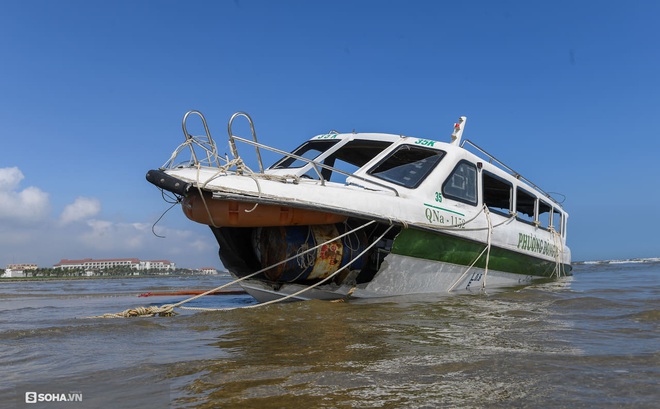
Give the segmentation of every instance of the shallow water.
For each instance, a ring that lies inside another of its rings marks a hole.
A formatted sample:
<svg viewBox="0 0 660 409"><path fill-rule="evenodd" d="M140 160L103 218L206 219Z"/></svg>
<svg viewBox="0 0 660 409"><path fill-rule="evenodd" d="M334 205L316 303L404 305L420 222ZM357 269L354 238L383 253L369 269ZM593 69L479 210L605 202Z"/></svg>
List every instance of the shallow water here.
<svg viewBox="0 0 660 409"><path fill-rule="evenodd" d="M0 406L5 407L162 407L189 408L244 407L277 408L304 407L350 408L515 407L655 408L660 397L660 263L575 266L573 278L483 295L419 296L350 301L345 303L311 301L218 312L181 311L179 316L166 318L86 319L82 317L120 311L137 306L173 303L186 297L136 297L139 293L183 289L211 289L228 280L218 276L142 278L68 281L0 282ZM198 307L237 307L255 303L248 295L207 296L189 304ZM57 402L25 403L25 392L52 394L80 393L82 402Z"/></svg>

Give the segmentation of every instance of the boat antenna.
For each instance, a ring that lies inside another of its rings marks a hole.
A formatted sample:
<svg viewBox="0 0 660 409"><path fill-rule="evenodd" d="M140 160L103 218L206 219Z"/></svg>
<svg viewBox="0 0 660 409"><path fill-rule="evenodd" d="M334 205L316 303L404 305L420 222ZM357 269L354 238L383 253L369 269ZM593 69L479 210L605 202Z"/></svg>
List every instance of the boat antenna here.
<svg viewBox="0 0 660 409"><path fill-rule="evenodd" d="M454 124L454 130L452 134L451 133L452 140L451 144L458 146L460 145L463 131L465 126L466 118L466 116L461 116L458 121L458 122Z"/></svg>

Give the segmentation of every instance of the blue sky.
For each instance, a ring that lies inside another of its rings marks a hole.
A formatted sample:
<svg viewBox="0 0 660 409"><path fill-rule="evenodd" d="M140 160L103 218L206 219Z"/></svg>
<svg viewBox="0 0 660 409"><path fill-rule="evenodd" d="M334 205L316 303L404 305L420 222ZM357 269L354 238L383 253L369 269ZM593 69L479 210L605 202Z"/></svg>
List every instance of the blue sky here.
<svg viewBox="0 0 660 409"><path fill-rule="evenodd" d="M652 1L459 1L5 1L0 16L0 265L14 262L50 266L63 258L114 258L169 259L184 267L221 266L210 229L187 220L178 207L167 214L155 229L167 239L156 238L150 228L167 206L157 189L144 180L145 171L162 165L182 139L180 121L187 109L202 110L219 145L226 145L226 123L233 112L246 111L253 117L260 141L289 150L311 136L333 129L396 133L448 141L453 122L462 115L469 117L464 136L476 142L548 191L562 193L570 216L568 234L574 260L660 256L658 205L660 181L655 172L660 142L660 53L658 48L660 3Z"/></svg>

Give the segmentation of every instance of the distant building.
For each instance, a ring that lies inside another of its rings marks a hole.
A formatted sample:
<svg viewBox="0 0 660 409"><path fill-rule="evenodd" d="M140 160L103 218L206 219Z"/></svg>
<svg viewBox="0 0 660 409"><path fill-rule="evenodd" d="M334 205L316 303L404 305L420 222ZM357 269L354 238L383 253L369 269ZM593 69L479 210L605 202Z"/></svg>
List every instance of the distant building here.
<svg viewBox="0 0 660 409"><path fill-rule="evenodd" d="M38 268L37 264L8 264L6 268L8 269L15 270L35 270Z"/></svg>
<svg viewBox="0 0 660 409"><path fill-rule="evenodd" d="M12 277L28 277L33 275L33 270L35 270L39 267L35 264L8 264L2 275L9 278Z"/></svg>
<svg viewBox="0 0 660 409"><path fill-rule="evenodd" d="M203 274L207 274L212 275L218 274L218 272L215 268L211 267L203 267L198 270Z"/></svg>
<svg viewBox="0 0 660 409"><path fill-rule="evenodd" d="M140 270L145 270L152 269L172 271L176 269L175 263L171 262L167 260L150 260L146 261L139 261L139 265L137 269Z"/></svg>
<svg viewBox="0 0 660 409"><path fill-rule="evenodd" d="M172 271L176 268L175 263L165 260L154 260L142 261L136 258L114 259L97 259L85 258L87 259L73 260L63 259L58 263L53 266L54 268L65 269L81 269L87 271L121 267L138 270L146 270L150 269Z"/></svg>
<svg viewBox="0 0 660 409"><path fill-rule="evenodd" d="M140 262L138 258L118 259L94 259L88 258L76 260L63 259L52 267L65 270L63 269L80 269L89 270L119 267L137 268Z"/></svg>

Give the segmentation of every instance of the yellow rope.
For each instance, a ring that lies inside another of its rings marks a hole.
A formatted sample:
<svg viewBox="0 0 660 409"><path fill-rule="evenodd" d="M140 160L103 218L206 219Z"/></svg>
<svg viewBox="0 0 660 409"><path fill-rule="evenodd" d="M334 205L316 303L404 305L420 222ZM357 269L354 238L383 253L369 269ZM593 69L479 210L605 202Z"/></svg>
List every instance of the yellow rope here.
<svg viewBox="0 0 660 409"><path fill-rule="evenodd" d="M158 307L160 306L142 307L137 307L132 309L128 309L119 313L107 313L102 315L96 316L86 317L89 318L120 318L143 317L166 316L173 316L178 314L173 310L174 306L169 304Z"/></svg>
<svg viewBox="0 0 660 409"><path fill-rule="evenodd" d="M347 301L352 295L356 289L356 287L355 286L351 288L343 298L332 300L329 302L336 303L341 303Z"/></svg>

